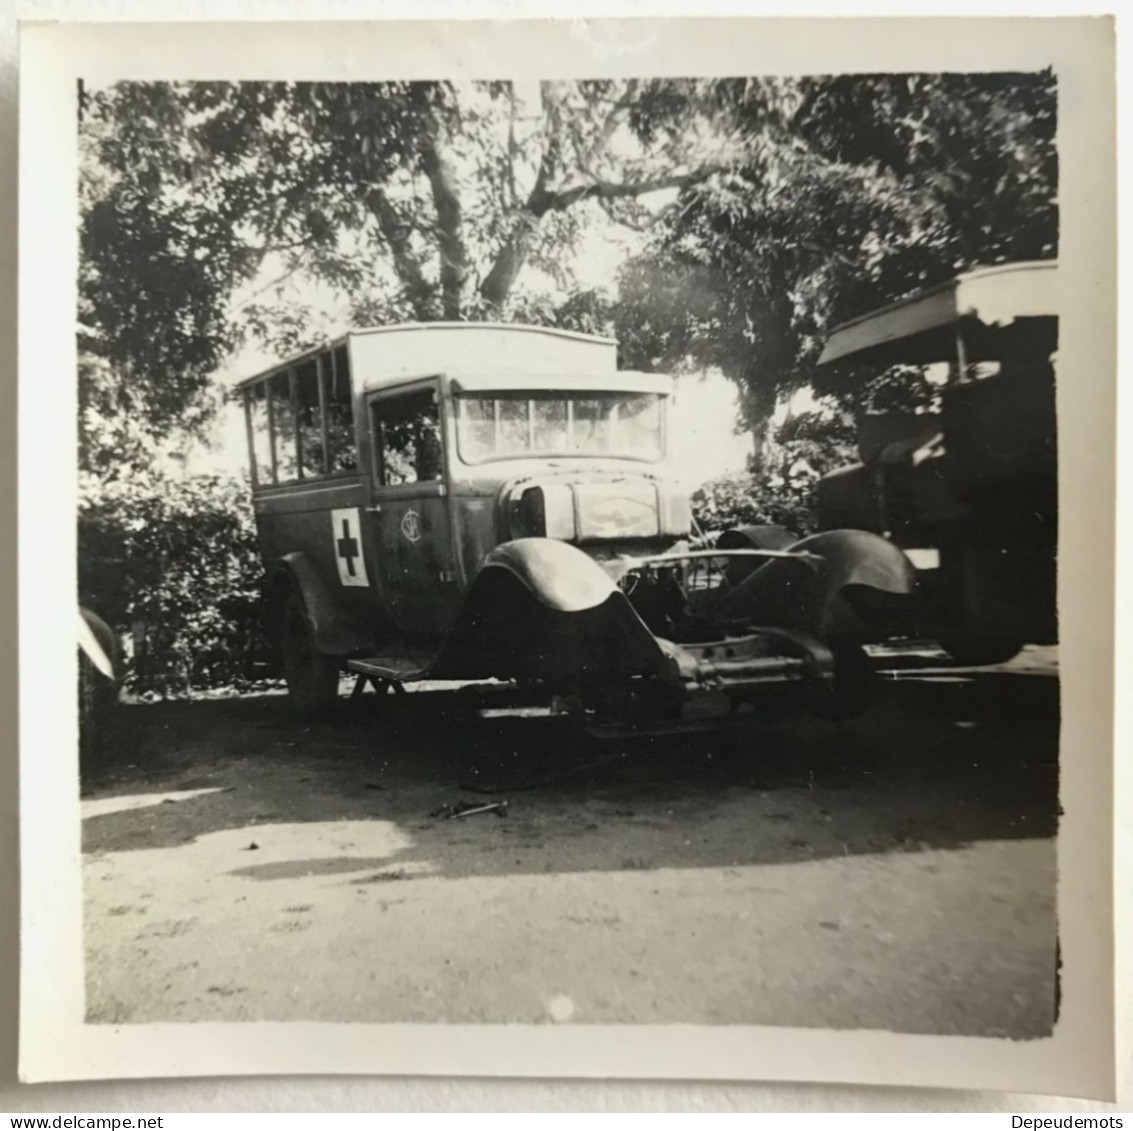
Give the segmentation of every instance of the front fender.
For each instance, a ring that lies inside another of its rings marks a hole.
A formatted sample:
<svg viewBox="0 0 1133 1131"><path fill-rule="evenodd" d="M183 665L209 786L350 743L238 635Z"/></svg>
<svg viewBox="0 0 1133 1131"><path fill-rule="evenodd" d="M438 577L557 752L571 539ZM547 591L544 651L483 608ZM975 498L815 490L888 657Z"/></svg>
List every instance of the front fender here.
<svg viewBox="0 0 1133 1131"><path fill-rule="evenodd" d="M626 679L635 674L676 678L674 665L622 593L600 565L576 547L549 539L529 538L502 544L489 554L469 590L454 629L445 642L432 671L434 678L465 679L488 678L524 678L566 681Z"/></svg>
<svg viewBox="0 0 1133 1131"><path fill-rule="evenodd" d="M78 630L79 646L98 671L108 680L116 683L121 677L121 656L117 636L104 620L85 607L79 607Z"/></svg>
<svg viewBox="0 0 1133 1131"><path fill-rule="evenodd" d="M503 543L488 554L481 570L504 570L518 580L539 603L549 609L562 612L579 612L602 605L618 589L611 578L594 559L573 545L552 539L532 537Z"/></svg>
<svg viewBox="0 0 1133 1131"><path fill-rule="evenodd" d="M817 634L821 639L852 637L862 639L879 638L887 634L887 613L869 610L884 610L912 600L916 579L915 570L903 551L879 535L859 530L834 530L812 535L794 544L790 549L809 552L821 559L773 559L750 574L741 584L722 596L713 613L722 620L741 619L753 624L799 629Z"/></svg>

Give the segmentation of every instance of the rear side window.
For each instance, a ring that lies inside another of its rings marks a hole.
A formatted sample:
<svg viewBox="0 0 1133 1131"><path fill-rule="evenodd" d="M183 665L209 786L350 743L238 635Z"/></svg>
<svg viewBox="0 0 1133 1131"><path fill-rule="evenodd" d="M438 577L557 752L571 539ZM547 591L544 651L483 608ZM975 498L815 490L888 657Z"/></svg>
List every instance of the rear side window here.
<svg viewBox="0 0 1133 1131"><path fill-rule="evenodd" d="M439 408L435 389L426 389L409 393L385 397L371 402L371 419L375 453L375 477L382 486L391 486L439 480L442 475L442 445Z"/></svg>
<svg viewBox="0 0 1133 1131"><path fill-rule="evenodd" d="M245 405L252 470L257 484L268 485L275 483L274 466L266 384L261 382L245 390Z"/></svg>
<svg viewBox="0 0 1133 1131"><path fill-rule="evenodd" d="M331 473L357 470L358 465L348 350L344 346L337 348L323 359L329 469Z"/></svg>
<svg viewBox="0 0 1133 1131"><path fill-rule="evenodd" d="M326 351L246 387L244 398L251 463L258 485L282 484L357 471L358 461L348 354L345 346Z"/></svg>
<svg viewBox="0 0 1133 1131"><path fill-rule="evenodd" d="M268 383L268 392L271 399L271 415L275 445L276 463L276 481L282 484L298 478L298 450L296 420L291 393L291 373L283 372L270 379Z"/></svg>
<svg viewBox="0 0 1133 1131"><path fill-rule="evenodd" d="M319 367L315 359L300 365L294 370L296 416L299 446L299 463L303 479L321 475L325 470L325 453L322 434L322 412Z"/></svg>

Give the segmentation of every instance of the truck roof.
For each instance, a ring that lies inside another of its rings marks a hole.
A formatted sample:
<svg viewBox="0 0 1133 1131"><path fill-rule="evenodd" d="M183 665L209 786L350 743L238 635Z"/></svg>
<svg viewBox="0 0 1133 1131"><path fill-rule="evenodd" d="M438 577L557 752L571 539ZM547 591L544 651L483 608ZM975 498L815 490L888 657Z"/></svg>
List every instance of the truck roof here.
<svg viewBox="0 0 1133 1131"><path fill-rule="evenodd" d="M527 324L492 322L413 322L355 329L308 350L282 360L236 383L234 388L243 388L312 358L326 350L353 340L364 347L369 358L381 356L383 369L399 381L407 373L455 373L467 368L484 369L484 355L467 349L467 343L456 347L455 331L466 337L473 335L488 342L494 336L496 343L516 342L523 336L542 345L536 352L540 359L539 370L550 365L560 370L591 369L596 374L616 371L616 340L608 337ZM590 363L585 365L578 364L584 358Z"/></svg>
<svg viewBox="0 0 1133 1131"><path fill-rule="evenodd" d="M1058 318L1057 265L1056 260L1011 263L974 269L940 284L840 324L831 331L818 364L823 366L849 359L864 362L928 362L948 359L955 351L955 327L963 321L975 321L986 327L1002 326L1021 318Z"/></svg>
<svg viewBox="0 0 1133 1131"><path fill-rule="evenodd" d="M671 394L674 379L669 375L629 370L615 370L605 374L570 372L541 372L530 374L470 371L463 371L451 376L453 387L460 392L491 394L530 390L546 390L558 392L646 393Z"/></svg>
<svg viewBox="0 0 1133 1131"><path fill-rule="evenodd" d="M501 330L548 335L568 339L615 345L617 340L609 337L530 324L486 321L439 321L435 322L412 322L356 329L343 336L354 336L408 332L426 332L456 330Z"/></svg>

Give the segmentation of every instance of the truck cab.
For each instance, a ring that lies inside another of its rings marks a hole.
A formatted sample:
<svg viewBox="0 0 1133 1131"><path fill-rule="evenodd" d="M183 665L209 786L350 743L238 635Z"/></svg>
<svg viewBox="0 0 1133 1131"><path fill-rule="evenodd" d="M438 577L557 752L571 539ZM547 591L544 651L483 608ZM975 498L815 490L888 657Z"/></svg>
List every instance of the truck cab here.
<svg viewBox="0 0 1133 1131"><path fill-rule="evenodd" d="M1058 270L1053 260L982 267L834 328L818 364L829 372L825 382L852 382L898 364L943 369L936 410L913 414L868 415L859 419L859 462L831 473L820 482L817 497L820 529L835 529L850 525L881 534L902 548L918 568L916 615L903 629L937 641L961 663L988 664L1007 661L1025 645L1057 643L1056 572L1058 522L1057 426L1055 404L1055 363L1058 340Z"/></svg>
<svg viewBox="0 0 1133 1131"><path fill-rule="evenodd" d="M378 646L397 636L421 640L443 636L453 625L462 600L489 552L502 542L524 537L549 537L577 545L595 557L666 549L689 533L689 502L665 478L666 419L673 381L665 376L616 370L616 343L609 339L532 327L440 323L362 330L241 384L252 460L254 510L265 557L270 565L302 553Z"/></svg>

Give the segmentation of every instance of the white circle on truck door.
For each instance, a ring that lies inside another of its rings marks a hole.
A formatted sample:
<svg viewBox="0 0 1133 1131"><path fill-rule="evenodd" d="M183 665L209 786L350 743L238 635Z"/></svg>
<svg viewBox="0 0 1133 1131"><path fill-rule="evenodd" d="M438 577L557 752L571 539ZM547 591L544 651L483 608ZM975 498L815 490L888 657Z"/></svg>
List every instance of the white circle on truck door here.
<svg viewBox="0 0 1133 1131"><path fill-rule="evenodd" d="M422 526L420 516L415 510L408 510L403 517L400 524L400 528L405 538L412 543L419 541L422 535Z"/></svg>

